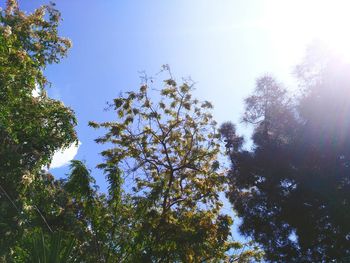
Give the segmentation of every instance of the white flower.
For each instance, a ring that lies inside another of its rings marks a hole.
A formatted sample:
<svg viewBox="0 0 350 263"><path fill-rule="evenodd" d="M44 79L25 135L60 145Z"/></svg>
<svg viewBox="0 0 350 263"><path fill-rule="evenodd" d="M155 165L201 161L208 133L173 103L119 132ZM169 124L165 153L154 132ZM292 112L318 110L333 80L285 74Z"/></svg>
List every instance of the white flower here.
<svg viewBox="0 0 350 263"><path fill-rule="evenodd" d="M33 207L30 205L24 204L23 207L24 210L27 211L32 210Z"/></svg>
<svg viewBox="0 0 350 263"><path fill-rule="evenodd" d="M9 37L12 33L11 27L7 25L8 26L5 26L3 34L5 38Z"/></svg>
<svg viewBox="0 0 350 263"><path fill-rule="evenodd" d="M34 178L34 176L27 172L28 173L25 173L22 177L22 183L25 185L29 185L33 182Z"/></svg>

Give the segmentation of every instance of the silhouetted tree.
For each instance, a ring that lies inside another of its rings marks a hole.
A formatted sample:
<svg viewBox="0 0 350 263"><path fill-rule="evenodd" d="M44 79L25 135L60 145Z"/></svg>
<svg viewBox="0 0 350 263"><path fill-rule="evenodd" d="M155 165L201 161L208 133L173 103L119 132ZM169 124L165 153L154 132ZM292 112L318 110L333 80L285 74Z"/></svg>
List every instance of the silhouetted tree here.
<svg viewBox="0 0 350 263"><path fill-rule="evenodd" d="M229 173L230 187L228 196L243 221L240 230L244 235L250 236L264 247L267 259L271 261L292 262L329 262L333 260L340 260L350 255L350 106L349 101L350 89L350 67L331 59L321 68L309 68L311 64L305 64L298 68L303 77L303 89L300 96L293 102L282 87L270 77L259 78L253 95L246 99L246 110L243 121L254 125L252 150L243 150L242 145L242 138L236 135L234 126L228 123L222 126L221 132L226 139L227 149L232 165Z"/></svg>

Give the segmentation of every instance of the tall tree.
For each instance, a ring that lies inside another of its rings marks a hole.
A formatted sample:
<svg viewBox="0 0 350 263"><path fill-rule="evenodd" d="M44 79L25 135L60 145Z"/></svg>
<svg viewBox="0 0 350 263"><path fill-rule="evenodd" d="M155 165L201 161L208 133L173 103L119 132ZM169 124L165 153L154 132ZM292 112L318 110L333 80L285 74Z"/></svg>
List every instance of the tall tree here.
<svg viewBox="0 0 350 263"><path fill-rule="evenodd" d="M129 262L215 262L222 260L228 260L229 256L225 252L238 245L229 241L232 219L228 216L220 213L221 204L219 194L224 188L225 179L217 161L220 150L219 137L210 111L212 107L211 103L199 101L191 97L192 84L187 82L179 84L172 78L165 80L165 85L158 93L151 89L146 81L137 92L128 92L123 96L116 98L111 106L116 112L118 117L117 121L101 123L90 123L94 127L102 127L107 129L107 133L98 139L97 143L103 143L113 146L102 153L106 161L99 166L104 169L115 193L122 193L113 198L129 198L131 207L129 223L129 235L125 244L118 248L124 252L123 259ZM156 96L160 100L151 100Z"/></svg>
<svg viewBox="0 0 350 263"><path fill-rule="evenodd" d="M53 154L57 150L76 142L76 135L74 128L76 122L73 112L59 101L48 98L45 92L45 88L48 83L44 75L43 71L48 64L59 62L60 58L65 56L70 45L70 41L58 35L57 28L60 18L60 13L51 6L43 6L37 9L31 14L27 14L20 10L15 0L8 0L5 9L0 12L0 109L0 225L0 257L9 252L9 247L20 237L23 230L22 224L27 223L24 207L27 187L38 178L37 174L44 166L49 164ZM39 89L39 96L33 95Z"/></svg>
<svg viewBox="0 0 350 263"><path fill-rule="evenodd" d="M253 146L251 150L242 149L242 138L236 135L233 125L227 124L223 126L222 133L226 139L232 166L229 173L230 187L228 197L244 221L240 228L242 233L253 238L262 245L265 250L267 259L271 261L306 262L323 262L340 261L349 256L350 250L349 167L350 128L349 124L350 112L348 105L350 79L349 78L350 67L331 59L320 68L320 64L316 64L317 68L310 68L313 63L305 63L299 68L302 78L303 90L293 104L283 88L274 81L268 81L268 89L262 88L262 79L266 85L266 77L259 79L254 94L246 100L246 113L243 120L254 125Z"/></svg>

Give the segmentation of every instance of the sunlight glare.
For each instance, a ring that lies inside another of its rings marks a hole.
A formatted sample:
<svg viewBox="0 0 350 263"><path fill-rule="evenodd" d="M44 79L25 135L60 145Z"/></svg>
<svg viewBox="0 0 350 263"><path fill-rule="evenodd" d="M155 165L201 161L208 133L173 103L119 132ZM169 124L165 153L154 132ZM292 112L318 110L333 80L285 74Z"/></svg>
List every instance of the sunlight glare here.
<svg viewBox="0 0 350 263"><path fill-rule="evenodd" d="M347 62L350 62L350 34L349 30L350 20L350 1L342 0L329 0L325 1L319 0L308 0L310 1L297 0L289 2L273 0L268 2L270 4L265 6L263 23L275 38L282 39L286 49L292 49L299 44L309 44L316 39L325 45L335 54L339 56Z"/></svg>

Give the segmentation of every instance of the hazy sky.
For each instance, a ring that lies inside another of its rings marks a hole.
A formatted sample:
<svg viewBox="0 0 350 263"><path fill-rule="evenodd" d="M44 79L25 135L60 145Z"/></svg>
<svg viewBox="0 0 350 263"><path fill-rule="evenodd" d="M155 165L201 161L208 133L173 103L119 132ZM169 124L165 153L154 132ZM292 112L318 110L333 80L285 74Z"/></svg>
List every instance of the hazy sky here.
<svg viewBox="0 0 350 263"><path fill-rule="evenodd" d="M243 109L243 100L254 88L255 79L265 73L271 73L280 81L291 87L295 86L291 75L293 68L303 57L306 46L317 34L325 32L331 12L329 4L342 10L342 5L336 6L334 1L290 1L276 0L272 1L256 0L175 0L171 1L157 0L124 0L56 0L57 7L62 13L63 21L60 28L61 35L69 37L74 43L68 57L58 65L49 66L46 72L53 86L49 91L49 95L61 100L75 111L79 122L77 129L81 144L76 158L85 160L92 170L101 160L98 154L103 148L92 141L100 134L87 126L88 121L112 120L114 116L112 112L105 112L106 103L116 97L120 92L138 88L140 71L145 70L149 76L156 74L163 64L169 64L176 78L191 76L197 82L195 94L198 98L212 101L215 107L214 116L219 123L228 120L238 122ZM34 0L20 0L20 8L29 11L48 1ZM105 190L104 178L100 171L93 171L101 190ZM53 166L60 166L65 156L72 159L76 149L72 148L69 155L61 154L58 162ZM61 176L67 172L67 167L51 169L56 176ZM334 30L334 22L327 32L339 32ZM4 7L4 0L0 0L0 5ZM336 22L341 23L341 15Z"/></svg>

